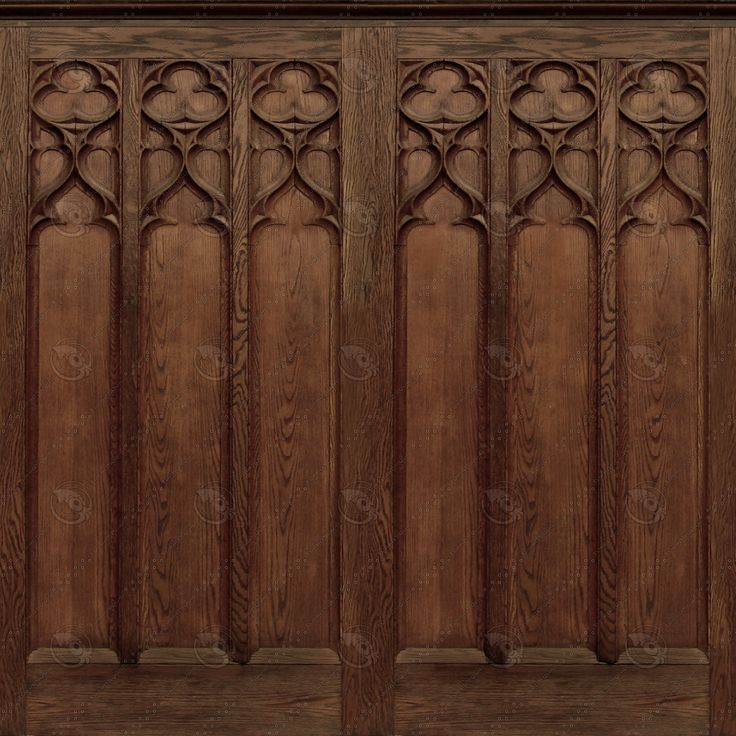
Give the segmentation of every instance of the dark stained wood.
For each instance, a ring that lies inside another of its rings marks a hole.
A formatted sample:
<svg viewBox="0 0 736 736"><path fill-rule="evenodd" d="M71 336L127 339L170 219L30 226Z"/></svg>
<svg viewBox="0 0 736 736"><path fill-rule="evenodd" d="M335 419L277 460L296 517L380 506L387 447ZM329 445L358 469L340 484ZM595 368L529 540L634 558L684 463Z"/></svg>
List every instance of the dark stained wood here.
<svg viewBox="0 0 736 736"><path fill-rule="evenodd" d="M398 54L400 58L486 58L561 59L589 59L626 56L628 52L641 58L661 58L670 56L702 58L708 53L708 29L660 29L655 33L650 29L611 25L607 27L577 27L560 21L544 27L531 28L527 26L509 27L481 24L463 28L462 33L451 27L402 27L398 33Z"/></svg>
<svg viewBox="0 0 736 736"><path fill-rule="evenodd" d="M119 505L115 528L118 542L117 559L119 581L117 605L118 609L118 653L122 662L136 662L140 645L140 583L139 578L140 564L138 527L141 513L139 491L139 409L138 392L140 384L139 365L139 304L140 278L139 205L140 171L140 94L138 61L128 60L123 63L122 152L122 174L123 178L122 225L119 315L120 343L119 387L120 392Z"/></svg>
<svg viewBox="0 0 736 736"><path fill-rule="evenodd" d="M32 411L33 454L29 522L34 531L30 564L34 588L30 620L30 648L114 647L117 623L113 602L116 588L115 539L112 526L117 494L117 310L117 292L120 231L120 68L118 63L75 62L34 62L31 69L29 257L32 265L29 340L32 344L33 366L28 388ZM91 167L96 176L84 176Z"/></svg>
<svg viewBox="0 0 736 736"><path fill-rule="evenodd" d="M616 246L617 240L617 93L616 62L607 59L600 61L600 166L599 293L598 422L598 529L597 654L602 661L613 663L618 659L620 652L618 607L619 559L621 547L617 541L620 507L617 492L617 344Z"/></svg>
<svg viewBox="0 0 736 736"><path fill-rule="evenodd" d="M33 665L28 667L28 733L38 734L57 733L67 736L117 736L129 729L142 736L193 736L211 729L223 735L275 733L289 735L316 734L327 736L340 734L340 668L334 665L290 666L232 666L152 665L122 666L88 665L74 669L57 665Z"/></svg>
<svg viewBox="0 0 736 736"><path fill-rule="evenodd" d="M674 15L683 15L687 17L702 17L704 10L702 5L694 0L651 0L644 6L632 0L579 0L574 6L549 0L514 0L489 4L483 0L438 0L427 6L401 0L366 0L358 5L342 0L288 0L278 6L277 14L287 16L314 15L338 18L343 16L370 17L380 18L385 16L414 17L418 15L433 17L520 17L535 16L547 18L601 16L630 16L652 17ZM9 17L57 16L60 12L67 16L82 18L106 16L117 17L130 15L163 16L195 17L206 15L269 17L274 14L274 5L268 0L215 0L204 6L196 0L144 0L132 6L128 0L87 0L70 5L60 0L8 0L4 13ZM708 16L731 18L736 12L736 5L729 0L708 7Z"/></svg>
<svg viewBox="0 0 736 736"><path fill-rule="evenodd" d="M343 211L341 349L346 359L340 378L340 493L345 502L340 519L341 565L341 653L343 664L343 733L353 736L393 733L393 660L395 655L393 486L394 482L394 390L403 392L403 386L394 387L393 359L394 281L396 128L395 97L396 92L395 31L388 28L350 29L343 30L343 69L349 63L342 90L342 135Z"/></svg>
<svg viewBox="0 0 736 736"><path fill-rule="evenodd" d="M250 518L257 529L253 536L253 569L258 569L258 586L251 612L252 647L337 648L338 585L335 553L338 542L333 532L336 515L337 346L340 245L338 215L340 180L338 149L340 142L339 86L335 62L253 62L250 71L251 130L249 279L251 374L257 391L251 412L257 469L251 489L255 506ZM318 155L309 152L316 145Z"/></svg>
<svg viewBox="0 0 736 736"><path fill-rule="evenodd" d="M249 454L248 329L248 230L249 191L248 186L249 122L250 116L247 78L248 70L246 61L235 60L232 67L232 232L230 330L231 348L230 443L231 475L229 488L231 509L230 526L230 641L232 656L240 663L246 662L248 653L248 603L251 592L249 581L249 493L248 478L252 471L251 464L254 458Z"/></svg>
<svg viewBox="0 0 736 736"><path fill-rule="evenodd" d="M511 258L510 341L518 367L512 380L509 474L510 490L519 497L520 513L510 528L512 584L509 639L526 647L593 647L595 589L591 582L595 555L594 496L591 486L596 455L594 370L597 323L595 276L597 240L598 170L594 151L598 142L598 66L587 62L518 62L509 67L510 120L509 217ZM558 151L563 139L567 145Z"/></svg>
<svg viewBox="0 0 736 736"><path fill-rule="evenodd" d="M708 228L707 193L707 69L703 63L671 60L661 62L619 61L618 182L619 219L617 263L619 382L622 435L618 497L624 506L617 542L623 545L623 630L626 647L659 649L702 646L703 636L706 572L702 559L705 541L702 463L704 429L701 355L706 345L700 315L707 305L702 273L707 267ZM666 170L655 155L642 156L634 145L650 137L652 150L668 151ZM677 153L678 136L684 136L683 153Z"/></svg>
<svg viewBox="0 0 736 736"><path fill-rule="evenodd" d="M484 577L480 564L485 525L481 520L480 488L485 485L487 433L487 374L481 364L486 342L486 293L488 246L487 198L488 186L487 150L489 81L487 65L455 61L404 62L399 69L399 188L397 277L397 320L401 320L402 344L397 345L397 360L405 364L406 391L396 395L404 405L395 431L403 433L404 456L395 458L403 470L396 502L402 505L397 540L401 553L401 587L397 589L399 611L399 647L476 647L485 625L480 587Z"/></svg>
<svg viewBox="0 0 736 736"><path fill-rule="evenodd" d="M736 165L736 30L732 29L713 29L711 38L710 139L712 228L710 247L710 285L708 363L709 370L708 517L710 537L710 633L709 638L711 699L710 704L711 736L729 736L736 728L736 636L733 628L736 617L736 589L734 585L733 551L736 547L736 498L733 479L736 475L736 394L733 389L733 366L736 353L736 251L733 246L736 235L736 215L733 204L736 193L736 180L733 175Z"/></svg>
<svg viewBox="0 0 736 736"><path fill-rule="evenodd" d="M440 665L425 664L397 666L396 733L410 735L444 736L451 734L481 736L499 732L507 736L538 736L543 733L598 734L621 736L706 736L708 732L708 670L701 666L659 666L655 673L651 668L577 665L539 666L516 665L512 667Z"/></svg>
<svg viewBox="0 0 736 736"><path fill-rule="evenodd" d="M122 27L115 25L84 28L69 26L51 25L33 30L30 42L30 54L32 58L75 58L80 56L99 58L134 58L138 57L167 59L190 58L226 59L237 58L333 58L340 55L340 28L309 29L302 31L294 29L282 29L277 26L253 26L246 30L217 26L198 26L188 29L181 27Z"/></svg>
<svg viewBox="0 0 736 736"><path fill-rule="evenodd" d="M507 59L492 59L490 63L490 93L489 162L490 166L488 215L490 228L488 268L488 338L482 358L482 367L488 379L488 485L481 488L481 507L485 518L487 550L486 617L482 645L487 656L494 662L503 663L507 653L510 605L509 548L509 527L519 519L518 495L508 485L509 394L510 382L518 369L516 354L508 339L509 251L507 244L508 230L508 104L507 85L502 82L507 79Z"/></svg>
<svg viewBox="0 0 736 736"><path fill-rule="evenodd" d="M142 562L141 648L192 647L229 639L223 623L227 618L227 523L230 510L225 472L227 457L228 354L227 337L230 330L222 309L227 303L227 282L223 274L223 262L228 264L230 97L229 65L216 62L140 62L143 156L141 167L142 286L141 303L141 426ZM180 158L181 168L171 167Z"/></svg>
<svg viewBox="0 0 736 736"><path fill-rule="evenodd" d="M0 195L4 204L4 212L0 222L0 337L2 344L0 359L0 452L0 488L4 497L0 509L0 645L4 661L0 669L0 732L14 736L22 734L24 726L24 673L27 642L26 593L26 559L27 543L25 519L26 484L25 357L26 324L25 305L26 283L26 190L19 182L26 182L28 140L27 131L28 66L26 61L27 31L21 27L0 30L0 146L4 165L0 171Z"/></svg>

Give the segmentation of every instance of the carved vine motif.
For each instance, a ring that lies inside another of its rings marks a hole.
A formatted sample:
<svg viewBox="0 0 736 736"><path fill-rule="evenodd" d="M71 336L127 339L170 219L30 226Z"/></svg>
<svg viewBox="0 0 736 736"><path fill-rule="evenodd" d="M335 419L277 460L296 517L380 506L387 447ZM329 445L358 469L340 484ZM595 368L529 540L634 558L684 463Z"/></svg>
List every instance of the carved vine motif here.
<svg viewBox="0 0 736 736"><path fill-rule="evenodd" d="M308 224L321 226L327 230L335 243L339 242L339 88L336 65L326 62L288 61L268 63L254 63L251 69L251 106L253 125L251 140L251 168L256 174L251 213L251 236L265 226L280 224L273 216L274 204L289 191L296 189L314 205L314 217Z"/></svg>
<svg viewBox="0 0 736 736"><path fill-rule="evenodd" d="M202 199L203 211L194 213L198 223L209 225L221 233L229 229L229 184L230 102L228 65L220 62L186 61L149 62L145 64L141 97L143 153L141 170L144 176L142 230L144 238L156 227L175 223L165 212L165 205L182 187L188 187ZM216 167L204 165L214 153L220 164ZM163 169L154 182L151 172Z"/></svg>
<svg viewBox="0 0 736 736"><path fill-rule="evenodd" d="M535 204L550 188L555 188L570 201L570 211L563 216L562 224L578 224L593 232L597 231L597 180L598 104L596 67L591 63L557 60L511 62L510 68L509 107L512 136L510 163L511 193L509 225L512 229L544 223L544 219L535 213ZM531 151L542 163L528 168L522 162L527 160ZM585 157L585 173L573 165L573 157Z"/></svg>
<svg viewBox="0 0 736 736"><path fill-rule="evenodd" d="M425 211L425 204L440 188L445 187L461 200L461 214L452 224L469 226L485 238L488 232L487 189L486 167L488 148L488 79L486 67L475 63L442 60L438 61L411 63L401 70L399 96L400 123L399 130L399 186L398 235L400 243L405 243L409 230L418 225L432 224Z"/></svg>
<svg viewBox="0 0 736 736"><path fill-rule="evenodd" d="M119 233L119 192L120 150L119 146L120 104L120 75L118 66L113 63L74 60L62 62L39 62L34 65L30 100L31 114L31 193L29 243L37 246L40 233L46 226L53 225L70 235L79 234L92 224L110 231L112 242L117 242ZM106 165L94 165L98 156L108 159Z"/></svg>
<svg viewBox="0 0 736 736"><path fill-rule="evenodd" d="M689 225L695 229L701 244L707 242L708 224L707 211L707 95L706 66L704 62L670 61L622 62L619 66L619 168L622 174L620 198L620 233L634 228L641 232L657 231L669 225ZM663 189L681 204L679 217L663 212L653 214L646 205L647 201Z"/></svg>

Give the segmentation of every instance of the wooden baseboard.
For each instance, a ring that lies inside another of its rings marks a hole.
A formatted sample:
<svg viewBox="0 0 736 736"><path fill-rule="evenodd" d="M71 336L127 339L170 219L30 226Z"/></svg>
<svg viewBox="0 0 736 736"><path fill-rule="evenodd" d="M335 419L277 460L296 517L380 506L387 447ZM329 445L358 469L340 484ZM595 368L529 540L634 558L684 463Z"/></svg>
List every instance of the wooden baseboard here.
<svg viewBox="0 0 736 736"><path fill-rule="evenodd" d="M695 665L646 667L592 667L588 665L517 665L506 668L478 665L405 664L396 666L396 735L452 736L486 736L491 733L506 736L538 736L543 733L615 736L706 736L708 732L708 666Z"/></svg>
<svg viewBox="0 0 736 736"><path fill-rule="evenodd" d="M340 732L341 667L320 665L273 667L269 666L211 667L184 665L91 665L75 668L46 664L32 664L27 667L27 735L38 736L55 733L67 736L119 736L125 732L142 736L200 736L205 733L227 736L264 734L337 736Z"/></svg>

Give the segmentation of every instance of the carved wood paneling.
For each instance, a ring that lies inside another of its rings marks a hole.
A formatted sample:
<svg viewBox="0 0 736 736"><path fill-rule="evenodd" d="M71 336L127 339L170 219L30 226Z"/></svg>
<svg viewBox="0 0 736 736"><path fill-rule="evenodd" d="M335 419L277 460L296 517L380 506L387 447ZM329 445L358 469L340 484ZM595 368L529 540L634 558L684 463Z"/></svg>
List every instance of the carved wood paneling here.
<svg viewBox="0 0 736 736"><path fill-rule="evenodd" d="M479 489L486 485L487 419L486 403L487 377L481 357L485 353L488 225L488 125L489 85L487 64L445 60L400 63L398 101L399 106L396 317L397 373L397 428L400 457L397 461L397 487L399 648L434 647L478 647L485 624L482 604L484 524L480 514Z"/></svg>
<svg viewBox="0 0 736 736"><path fill-rule="evenodd" d="M27 340L29 419L28 469L30 478L28 506L31 547L29 611L31 648L83 651L115 646L116 626L113 605L116 581L114 572L115 536L112 517L116 504L117 485L115 474L118 449L117 408L117 252L120 235L120 70L118 62L81 61L37 62L31 66L30 113L30 182L28 275L30 332Z"/></svg>
<svg viewBox="0 0 736 736"><path fill-rule="evenodd" d="M338 306L340 255L339 190L340 103L338 66L334 61L255 61L250 64L249 278L250 474L251 577L250 650L286 647L322 650L323 661L338 661L337 540L332 530L337 514L337 446ZM255 656L270 656L267 650Z"/></svg>
<svg viewBox="0 0 736 736"><path fill-rule="evenodd" d="M621 639L626 652L647 651L661 662L678 648L707 650L705 495L705 416L708 252L708 87L706 62L667 60L618 62L618 186L619 380L620 434L618 496L621 500L619 543L622 547Z"/></svg>
<svg viewBox="0 0 736 736"><path fill-rule="evenodd" d="M536 60L509 62L506 83L509 105L509 203L507 227L510 247L510 328L507 369L510 380L509 475L504 497L508 508L515 510L508 527L510 551L510 621L499 635L506 649L524 649L531 657L537 647L595 647L595 524L596 502L595 400L597 315L596 276L598 233L598 65L584 61Z"/></svg>
<svg viewBox="0 0 736 736"><path fill-rule="evenodd" d="M180 60L140 63L141 147L140 238L143 251L141 262L141 431L140 435L141 533L141 648L183 647L196 652L228 648L230 639L227 607L229 526L232 512L228 461L229 341L230 117L230 64L220 62Z"/></svg>

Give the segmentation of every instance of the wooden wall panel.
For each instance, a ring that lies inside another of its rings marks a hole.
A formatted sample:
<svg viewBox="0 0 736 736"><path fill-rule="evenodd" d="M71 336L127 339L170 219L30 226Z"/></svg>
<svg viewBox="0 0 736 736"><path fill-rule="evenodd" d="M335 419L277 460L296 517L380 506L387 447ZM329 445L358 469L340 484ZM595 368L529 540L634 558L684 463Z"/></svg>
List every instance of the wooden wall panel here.
<svg viewBox="0 0 736 736"><path fill-rule="evenodd" d="M27 190L18 183L26 181L28 157L28 109L29 69L26 57L27 30L22 28L0 29L0 118L0 146L3 151L3 166L0 170L0 195L4 204L4 215L0 220L0 335L2 346L0 353L0 446L0 486L3 496L0 512L0 648L3 652L3 665L0 669L0 733L21 734L24 728L25 695L24 674L27 643L27 586L26 571L28 538L25 517L28 488L26 470L26 435L25 352L27 317L25 312L27 243Z"/></svg>
<svg viewBox="0 0 736 736"><path fill-rule="evenodd" d="M511 606L509 639L527 647L591 647L593 642L595 498L592 491L595 467L595 352L597 329L596 291L598 179L598 91L597 66L586 62L521 61L510 64L508 81L510 114L509 219L511 258L510 328L516 368L511 384L509 486L520 507L520 516L510 527Z"/></svg>
<svg viewBox="0 0 736 736"><path fill-rule="evenodd" d="M484 445L486 379L479 356L485 342L485 294L488 235L486 204L488 193L488 66L456 61L405 62L399 68L399 190L397 278L397 357L406 391L397 395L403 450L398 520L400 558L399 647L476 647L479 635L481 583L479 548L484 538L478 491L484 480Z"/></svg>
<svg viewBox="0 0 736 736"><path fill-rule="evenodd" d="M116 736L127 731L144 736L197 736L215 731L222 736L261 734L339 736L342 732L340 728L340 668L336 666L301 666L195 667L183 665L160 666L150 665L122 666L90 665L75 669L40 664L30 666L24 686L28 689L28 730L22 734L57 734L65 736Z"/></svg>
<svg viewBox="0 0 736 736"><path fill-rule="evenodd" d="M393 681L395 649L394 518L394 475L396 471L394 439L394 365L393 361L396 137L396 32L389 28L345 28L343 37L342 152L343 234L341 306L341 344L348 359L340 371L340 475L341 622L340 654L343 665L343 733L347 736L365 736L394 732Z"/></svg>
<svg viewBox="0 0 736 736"><path fill-rule="evenodd" d="M736 196L736 110L733 101L736 96L736 27L712 30L709 122L710 130L710 205L712 220L710 251L708 374L709 403L708 408L708 467L709 593L710 717L712 736L728 736L736 731L736 636L734 632L736 617L736 591L733 573L733 552L736 547L736 498L733 481L736 474L736 395L732 385L736 352L736 252L736 210L733 206Z"/></svg>
<svg viewBox="0 0 736 736"><path fill-rule="evenodd" d="M621 413L621 471L618 492L623 505L620 542L623 546L623 592L625 648L662 652L675 648L706 648L704 490L705 344L708 226L707 203L707 71L704 63L679 61L647 62L632 61L619 63L618 195L619 199L619 409Z"/></svg>
<svg viewBox="0 0 736 736"><path fill-rule="evenodd" d="M252 648L295 647L337 649L336 488L337 345L339 282L339 91L336 64L328 62L256 62L251 65L250 252L249 268L251 392L252 504L252 565L254 593L251 609Z"/></svg>
<svg viewBox="0 0 736 736"><path fill-rule="evenodd" d="M227 525L230 509L226 432L229 370L228 315L230 170L230 80L229 63L183 61L177 62L141 62L142 157L141 168L141 241L143 249L141 283L141 450L142 648L214 646L226 641L227 598L223 590L227 577Z"/></svg>
<svg viewBox="0 0 736 736"><path fill-rule="evenodd" d="M73 61L64 63L40 62L32 64L29 265L31 331L29 335L29 390L32 412L30 528L34 537L30 567L32 586L30 647L57 650L113 647L116 634L112 607L115 585L112 519L117 491L113 468L117 444L116 297L118 247L120 235L119 209L120 163L120 66L116 63Z"/></svg>

